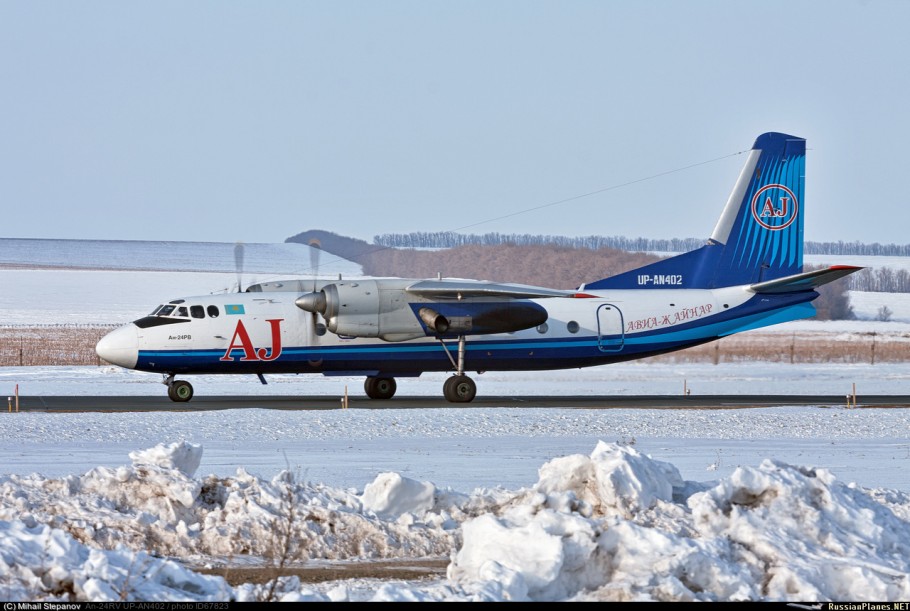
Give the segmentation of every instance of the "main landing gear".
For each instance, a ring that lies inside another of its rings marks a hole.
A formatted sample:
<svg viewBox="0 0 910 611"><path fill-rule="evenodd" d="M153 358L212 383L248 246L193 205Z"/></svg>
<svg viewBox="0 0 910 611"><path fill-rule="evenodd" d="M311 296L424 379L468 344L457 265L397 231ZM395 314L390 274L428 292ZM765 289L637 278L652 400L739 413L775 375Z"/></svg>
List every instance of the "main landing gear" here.
<svg viewBox="0 0 910 611"><path fill-rule="evenodd" d="M443 388L444 397L450 402L457 403L464 403L472 401L476 394L476 385L470 377L462 374L456 374L446 379Z"/></svg>
<svg viewBox="0 0 910 611"><path fill-rule="evenodd" d="M395 393L397 388L397 384L394 378L376 377L366 377L364 385L365 392L370 399L390 399Z"/></svg>
<svg viewBox="0 0 910 611"><path fill-rule="evenodd" d="M168 386L168 397L175 402L188 402L193 396L194 391L192 386L189 382L182 380L175 380L173 374L171 374L166 376L162 383Z"/></svg>
<svg viewBox="0 0 910 611"><path fill-rule="evenodd" d="M442 346L456 371L455 375L448 377L443 386L443 393L446 400L453 403L469 403L476 397L476 383L464 373L465 349L465 336L458 336L457 361L452 355L444 341L440 338ZM369 398L383 400L392 398L396 392L397 386L395 379L390 377L379 377L371 376L366 378L364 385L365 392Z"/></svg>
<svg viewBox="0 0 910 611"><path fill-rule="evenodd" d="M472 379L464 374L465 336L458 336L457 359L457 363L442 339L440 339L441 344L447 355L450 361L456 370L456 374L448 378L445 382L443 388L444 397L450 402L457 403L465 403L470 402L476 397L476 384Z"/></svg>

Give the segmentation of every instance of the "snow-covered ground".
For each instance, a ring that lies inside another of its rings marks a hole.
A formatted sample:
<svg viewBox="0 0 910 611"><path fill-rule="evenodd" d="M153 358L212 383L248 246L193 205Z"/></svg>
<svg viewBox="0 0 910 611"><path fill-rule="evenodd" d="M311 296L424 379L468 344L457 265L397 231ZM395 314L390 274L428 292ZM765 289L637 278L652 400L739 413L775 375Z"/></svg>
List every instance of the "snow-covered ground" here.
<svg viewBox="0 0 910 611"><path fill-rule="evenodd" d="M121 413L0 413L0 597L13 601L223 601L231 600L396 601L898 601L910 599L910 411L903 409L853 409L843 405L754 409L687 410L479 408L282 411L255 408L257 393L323 394L335 402L347 387L360 393L362 379L272 375L264 387L253 377L201 376L193 380L197 394L248 394L251 408L215 412ZM909 394L910 365L902 363L845 365L760 363L706 365L641 362L582 370L527 374L486 373L476 381L483 394L676 394L686 386L696 393L850 394ZM160 301L229 287L235 273L1 270L0 324L121 323L146 313ZM270 586L229 584L221 577L192 570L199 565L245 566L288 560L303 563L426 557L447 559L446 576L418 581L352 579L310 585L290 576ZM25 368L0 368L0 389L25 395L161 394L158 377L109 367ZM804 323L790 324L838 333L905 328L907 322ZM430 374L398 385L401 394L438 395L442 378Z"/></svg>

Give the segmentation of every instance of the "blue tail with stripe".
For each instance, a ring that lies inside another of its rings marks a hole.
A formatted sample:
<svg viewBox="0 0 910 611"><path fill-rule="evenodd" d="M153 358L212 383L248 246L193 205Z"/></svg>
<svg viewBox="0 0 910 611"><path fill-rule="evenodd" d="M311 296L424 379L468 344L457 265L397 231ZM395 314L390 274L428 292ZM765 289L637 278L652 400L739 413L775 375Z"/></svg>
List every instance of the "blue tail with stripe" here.
<svg viewBox="0 0 910 611"><path fill-rule="evenodd" d="M674 288L710 288L759 283L797 274L802 271L805 170L805 139L770 131L757 138L711 237L703 247L631 271L583 285L583 289Z"/></svg>

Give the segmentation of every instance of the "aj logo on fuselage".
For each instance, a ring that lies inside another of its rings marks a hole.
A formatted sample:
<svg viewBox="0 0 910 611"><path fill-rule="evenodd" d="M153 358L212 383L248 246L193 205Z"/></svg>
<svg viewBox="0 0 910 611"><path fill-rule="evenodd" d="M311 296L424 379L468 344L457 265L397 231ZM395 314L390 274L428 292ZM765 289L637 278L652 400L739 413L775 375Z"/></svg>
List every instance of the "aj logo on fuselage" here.
<svg viewBox="0 0 910 611"><path fill-rule="evenodd" d="M778 231L786 228L797 218L799 207L798 200L792 191L784 185L776 184L763 186L754 196L751 205L751 212L753 217L761 226L772 231Z"/></svg>
<svg viewBox="0 0 910 611"><path fill-rule="evenodd" d="M271 329L271 349L261 348L255 349L249 334L244 325L242 320L238 320L236 327L229 346L220 360L225 361L233 361L231 354L234 349L243 349L243 356L238 360L243 361L271 361L277 359L280 355L282 350L280 324L285 319L267 319Z"/></svg>

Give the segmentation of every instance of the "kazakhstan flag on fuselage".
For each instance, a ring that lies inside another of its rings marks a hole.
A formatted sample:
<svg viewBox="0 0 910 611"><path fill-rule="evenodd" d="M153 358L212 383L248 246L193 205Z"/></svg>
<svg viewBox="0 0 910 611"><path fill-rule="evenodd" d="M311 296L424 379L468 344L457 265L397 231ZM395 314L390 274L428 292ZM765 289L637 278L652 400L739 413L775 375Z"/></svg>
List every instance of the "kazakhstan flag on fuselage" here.
<svg viewBox="0 0 910 611"><path fill-rule="evenodd" d="M245 314L244 308L244 304L229 304L225 306L225 310L226 314L231 315L241 315Z"/></svg>

